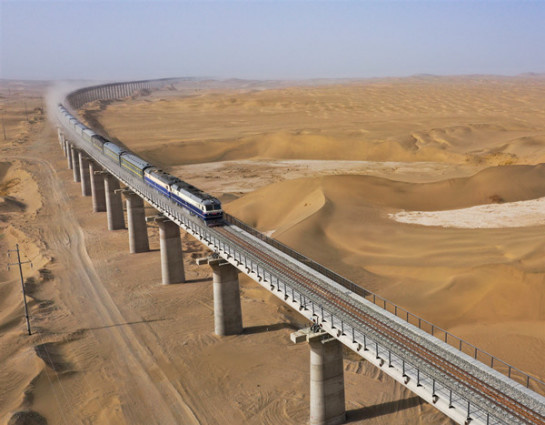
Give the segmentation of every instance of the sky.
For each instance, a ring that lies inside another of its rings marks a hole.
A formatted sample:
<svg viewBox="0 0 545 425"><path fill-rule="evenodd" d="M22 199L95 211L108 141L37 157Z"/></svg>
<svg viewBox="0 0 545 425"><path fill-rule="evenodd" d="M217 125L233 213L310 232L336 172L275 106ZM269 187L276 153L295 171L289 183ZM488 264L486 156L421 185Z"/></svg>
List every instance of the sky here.
<svg viewBox="0 0 545 425"><path fill-rule="evenodd" d="M526 72L545 73L545 1L449 1L445 0L423 1L313 1L309 0L245 1L142 1L128 0L106 1L52 1L0 0L0 78L45 80L60 79L121 80L173 77L198 77L264 79L355 78L435 74L441 75L482 74L513 75Z"/></svg>

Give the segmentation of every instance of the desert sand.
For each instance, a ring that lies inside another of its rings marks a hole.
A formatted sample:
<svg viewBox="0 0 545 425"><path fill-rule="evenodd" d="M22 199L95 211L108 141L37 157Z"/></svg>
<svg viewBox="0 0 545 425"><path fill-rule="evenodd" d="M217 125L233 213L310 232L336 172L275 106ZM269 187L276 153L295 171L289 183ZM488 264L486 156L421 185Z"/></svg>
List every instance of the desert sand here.
<svg viewBox="0 0 545 425"><path fill-rule="evenodd" d="M222 199L226 211L368 288L541 379L545 378L542 352L545 348L545 238L542 223L530 217L515 226L507 222L494 228L479 228L479 217L462 229L442 222L404 223L394 220L400 214L441 213L447 217L480 207L491 211L544 197L545 123L545 78L539 77L427 77L305 84L249 82L181 83L148 96L91 104L82 115L87 121L147 159ZM98 423L304 424L308 419L308 347L291 345L288 333L306 324L253 282L241 277L244 335L219 339L213 333L212 295L209 269L194 266L194 259L207 254L202 245L183 234L184 260L189 285L161 286L157 228L149 227L151 253L129 255L126 231L107 232L104 213L91 214L91 199L81 197L79 185L72 182L53 130L39 112L44 87L12 82L2 84L2 103L8 136L2 145L0 171L0 250L4 252L18 242L35 269L25 268L34 336L26 336L17 270L0 271L0 384L0 423ZM376 424L447 424L451 421L348 352L344 363L349 423ZM35 111L27 121L23 104Z"/></svg>

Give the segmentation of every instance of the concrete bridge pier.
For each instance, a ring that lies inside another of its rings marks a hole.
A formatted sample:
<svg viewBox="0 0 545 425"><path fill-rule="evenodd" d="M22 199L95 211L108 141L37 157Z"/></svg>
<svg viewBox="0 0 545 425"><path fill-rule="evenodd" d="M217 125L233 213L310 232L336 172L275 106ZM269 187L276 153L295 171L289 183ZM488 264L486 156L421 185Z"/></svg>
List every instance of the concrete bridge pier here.
<svg viewBox="0 0 545 425"><path fill-rule="evenodd" d="M63 151L63 155L66 157L67 156L65 140L64 135L60 130L61 129L58 129L58 133L59 143Z"/></svg>
<svg viewBox="0 0 545 425"><path fill-rule="evenodd" d="M65 139L65 146L67 162L67 165L69 169L73 169L72 156L72 146L69 142L69 141Z"/></svg>
<svg viewBox="0 0 545 425"><path fill-rule="evenodd" d="M91 160L89 163L89 169L91 188L93 212L102 212L106 211L106 207L105 186L103 182L103 176L104 172L100 166Z"/></svg>
<svg viewBox="0 0 545 425"><path fill-rule="evenodd" d="M81 180L80 170L79 153L77 149L72 145L71 144L70 152L73 175L74 182L80 182Z"/></svg>
<svg viewBox="0 0 545 425"><path fill-rule="evenodd" d="M91 185L90 181L89 162L89 158L84 154L86 153L80 150L79 155L80 172L81 178L81 182L82 196L91 196Z"/></svg>
<svg viewBox="0 0 545 425"><path fill-rule="evenodd" d="M154 221L158 224L159 230L161 259L162 281L163 284L168 284L181 283L185 282L185 275L183 262L182 249L179 226L174 222L162 216L150 217L148 221Z"/></svg>
<svg viewBox="0 0 545 425"><path fill-rule="evenodd" d="M238 276L239 270L221 258L209 257L197 260L197 265L209 264L213 272L214 319L215 327L215 333L220 336L241 334L243 331L239 281Z"/></svg>
<svg viewBox="0 0 545 425"><path fill-rule="evenodd" d="M125 228L125 224L123 210L121 194L118 192L120 188L119 182L115 177L108 173L104 173L104 187L106 207L108 228L111 231Z"/></svg>
<svg viewBox="0 0 545 425"><path fill-rule="evenodd" d="M342 343L320 329L306 328L291 334L291 340L295 343L308 342L310 346L310 425L336 425L345 423L346 417L343 366Z"/></svg>
<svg viewBox="0 0 545 425"><path fill-rule="evenodd" d="M129 190L125 189L119 189L126 196L127 216L128 220L129 240L130 253L137 253L149 251L149 244L145 214L144 203L141 197Z"/></svg>

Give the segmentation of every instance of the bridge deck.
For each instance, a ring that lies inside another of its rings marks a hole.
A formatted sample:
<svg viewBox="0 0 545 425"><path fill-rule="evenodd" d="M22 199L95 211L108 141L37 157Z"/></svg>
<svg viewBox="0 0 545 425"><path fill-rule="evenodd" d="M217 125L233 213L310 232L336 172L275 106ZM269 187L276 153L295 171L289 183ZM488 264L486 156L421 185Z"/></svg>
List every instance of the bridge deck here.
<svg viewBox="0 0 545 425"><path fill-rule="evenodd" d="M545 398L520 384L384 309L321 273L266 242L266 238L260 238L233 224L222 227L210 228L164 196L154 190L91 147L68 127L63 129L73 143L155 208L212 249L219 255L291 306L298 309L302 315L318 324L331 335L429 402L460 424L471 418L471 423L494 424L545 424Z"/></svg>

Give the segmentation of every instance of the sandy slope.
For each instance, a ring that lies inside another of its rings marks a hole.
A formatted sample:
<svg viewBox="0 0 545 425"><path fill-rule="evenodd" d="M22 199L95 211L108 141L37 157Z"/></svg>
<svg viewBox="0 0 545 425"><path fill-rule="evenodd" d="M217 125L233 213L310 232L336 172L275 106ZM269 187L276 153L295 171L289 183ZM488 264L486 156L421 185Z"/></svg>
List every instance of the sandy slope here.
<svg viewBox="0 0 545 425"><path fill-rule="evenodd" d="M484 177L500 173L512 174L540 172L541 166L521 169L505 168L482 172L471 178L458 179L445 183L403 184L373 177L345 176L310 178L284 182L265 187L232 202L225 207L230 213L246 221L358 282L431 321L475 342L499 356L543 377L545 370L539 354L545 341L543 294L545 290L544 269L539 261L545 245L539 227L507 228L492 230L458 230L404 225L390 220L386 212L409 206L428 207L432 201L436 209L454 201L463 203L472 201L455 195L462 189L472 195L474 203L485 202L488 195L479 192ZM511 330L518 328L521 334L529 336L523 343L525 355L521 356L500 338L479 338L470 327L485 324L495 324L495 332L499 333L504 323ZM514 199L540 195L541 188L534 188L535 179L528 179L524 185L511 175L512 185L503 189ZM296 198L296 193L306 193L305 197ZM491 183L489 190L496 190ZM503 180L495 176L493 181Z"/></svg>

